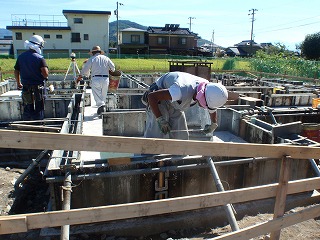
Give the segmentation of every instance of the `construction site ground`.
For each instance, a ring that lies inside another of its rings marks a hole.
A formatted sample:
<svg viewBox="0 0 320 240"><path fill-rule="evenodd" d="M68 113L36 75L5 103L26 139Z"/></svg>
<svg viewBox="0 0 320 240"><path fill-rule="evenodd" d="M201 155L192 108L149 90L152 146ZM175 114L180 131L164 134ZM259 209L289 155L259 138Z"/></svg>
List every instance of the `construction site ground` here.
<svg viewBox="0 0 320 240"><path fill-rule="evenodd" d="M0 169L0 192L1 196L0 201L1 215L4 216L10 214L29 213L45 211L48 201L47 187L38 169L36 168L33 175L34 177L28 179L22 189L15 191L14 185L15 181L25 169L21 168L6 167L2 166ZM72 240L81 239L115 240L148 239L206 239L215 237L230 232L232 228L229 225L221 227L214 227L207 229L206 228L180 229L173 230L152 236L144 237L139 237L117 236L110 236L102 233L93 235L84 233L76 236L69 236ZM316 240L320 239L320 220L309 220L293 226L286 228L281 231L281 240ZM271 214L261 214L254 216L247 216L242 219L237 219L240 229L270 220L274 216ZM35 240L40 239L48 239L40 236L40 230L33 230L26 233L21 233L6 235L1 235L0 239L31 239ZM265 236L261 236L253 239L269 239ZM302 209L301 206L290 211L298 211ZM49 239L60 239L60 235L56 237L52 237Z"/></svg>
<svg viewBox="0 0 320 240"><path fill-rule="evenodd" d="M33 177L28 177L21 188L15 190L14 185L16 180L24 171L30 163L19 163L19 165L14 165L15 163L0 166L0 211L2 216L13 214L33 213L37 212L48 211L47 207L49 199L48 185L42 177L42 172L45 168L35 168L31 175ZM209 228L175 229L165 232L145 237L139 237L121 236L121 232L116 236L111 236L104 233L89 234L85 233L70 236L71 240L93 239L102 240L127 240L136 239L140 240L147 239L197 239L201 240L213 238L232 231L229 225L217 227L213 226ZM308 240L320 240L320 220L312 219L290 227L286 228L281 231L281 240L299 240L303 239ZM89 133L97 136L102 135L101 124L101 119L95 113L97 109L92 101L92 107L86 107L84 119L84 130L83 134L88 134L86 125L91 124ZM59 240L60 236L49 237L41 236L41 229L33 230L26 233L21 233L6 235L0 235L0 240L15 239L29 239L36 240L40 239L49 240ZM240 229L264 222L273 218L273 213L268 214L260 214L253 216L246 216L242 219L237 219ZM82 152L81 156L86 157L89 153L91 158L100 157L99 153L86 152ZM268 236L261 236L253 239L268 239ZM289 210L291 211L300 211L302 207Z"/></svg>

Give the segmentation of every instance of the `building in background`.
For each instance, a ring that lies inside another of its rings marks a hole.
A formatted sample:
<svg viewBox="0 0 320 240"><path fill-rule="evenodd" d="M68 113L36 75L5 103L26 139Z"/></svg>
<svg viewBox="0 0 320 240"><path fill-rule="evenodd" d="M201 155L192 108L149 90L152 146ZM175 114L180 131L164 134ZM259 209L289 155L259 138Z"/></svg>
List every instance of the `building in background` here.
<svg viewBox="0 0 320 240"><path fill-rule="evenodd" d="M147 31L141 29L133 28L129 27L131 28L127 28L120 31L120 38L119 45L120 53L123 54L147 54L149 48L147 42L148 42Z"/></svg>
<svg viewBox="0 0 320 240"><path fill-rule="evenodd" d="M13 55L13 47L12 32L8 30L4 29L0 29L0 56L6 56Z"/></svg>
<svg viewBox="0 0 320 240"><path fill-rule="evenodd" d="M235 56L243 57L247 57L251 56L257 52L259 50L263 49L263 47L259 44L253 41L251 43L251 40L245 40L231 47L229 47L225 50L227 55L230 56L234 57Z"/></svg>
<svg viewBox="0 0 320 240"><path fill-rule="evenodd" d="M162 54L191 55L195 55L197 46L197 42L198 36L187 28L180 28L178 24L167 24L163 27L148 27L147 32L148 37L149 53L152 54Z"/></svg>
<svg viewBox="0 0 320 240"><path fill-rule="evenodd" d="M52 16L52 19L48 20L48 16L43 16L39 15L37 19L28 19L28 15L21 15L22 17L12 21L12 26L7 26L6 28L12 31L13 38L14 52L15 57L16 57L25 50L24 45L24 41L29 39L32 35L36 34L42 36L46 42L43 52L46 56L46 58L55 57L64 57L69 56L73 51L77 54L84 54L85 58L92 47L93 46L98 45L106 52L108 52L109 46L109 19L111 15L111 11L97 11L75 10L63 10L63 14L67 21L65 22L55 20L56 16Z"/></svg>

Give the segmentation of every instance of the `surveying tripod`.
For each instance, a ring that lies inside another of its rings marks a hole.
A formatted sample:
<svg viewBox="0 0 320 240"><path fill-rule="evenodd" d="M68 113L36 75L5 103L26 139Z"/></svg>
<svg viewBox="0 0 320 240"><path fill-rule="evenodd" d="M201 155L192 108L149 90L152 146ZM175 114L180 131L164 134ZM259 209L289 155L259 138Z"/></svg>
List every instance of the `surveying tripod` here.
<svg viewBox="0 0 320 240"><path fill-rule="evenodd" d="M70 71L72 71L73 75L73 80L75 81L77 77L80 73L80 71L78 67L75 59L76 57L75 53L71 53L71 61L67 71L63 80L64 82L66 79L66 78Z"/></svg>

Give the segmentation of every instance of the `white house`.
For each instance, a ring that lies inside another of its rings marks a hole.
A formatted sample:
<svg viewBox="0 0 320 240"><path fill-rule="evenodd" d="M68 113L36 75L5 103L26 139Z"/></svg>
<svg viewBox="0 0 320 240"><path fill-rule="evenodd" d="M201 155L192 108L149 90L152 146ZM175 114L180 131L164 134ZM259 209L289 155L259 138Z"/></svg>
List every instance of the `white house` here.
<svg viewBox="0 0 320 240"><path fill-rule="evenodd" d="M42 20L37 19L35 20L24 19L12 22L12 26L5 27L13 32L13 38L14 54L16 58L21 52L25 51L24 45L24 41L29 39L32 35L36 34L42 36L46 42L43 53L48 57L64 57L69 56L73 51L77 54L86 54L83 56L87 57L88 52L92 49L93 46L98 45L106 52L108 52L109 44L109 19L111 15L111 11L98 11L76 10L63 10L63 14L67 21L65 22Z"/></svg>
<svg viewBox="0 0 320 240"><path fill-rule="evenodd" d="M120 52L124 54L134 54L139 53L143 54L147 53L148 47L147 43L146 45L146 40L147 36L146 35L147 31L135 28L127 28L120 31L120 40L119 42Z"/></svg>

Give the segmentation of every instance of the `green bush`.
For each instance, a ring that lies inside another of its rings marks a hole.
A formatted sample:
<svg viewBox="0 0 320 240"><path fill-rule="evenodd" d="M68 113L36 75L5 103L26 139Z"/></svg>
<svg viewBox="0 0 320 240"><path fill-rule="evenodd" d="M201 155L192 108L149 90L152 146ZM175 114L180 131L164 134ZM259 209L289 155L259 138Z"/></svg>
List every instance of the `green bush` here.
<svg viewBox="0 0 320 240"><path fill-rule="evenodd" d="M226 59L226 60L223 65L222 70L234 70L235 68L235 58L230 58Z"/></svg>
<svg viewBox="0 0 320 240"><path fill-rule="evenodd" d="M279 74L283 74L295 76L312 78L317 77L318 79L319 61L312 61L297 57L293 56L286 56L280 53L278 54L269 55L262 52L258 52L255 58L250 59L251 68L256 71L270 73Z"/></svg>

